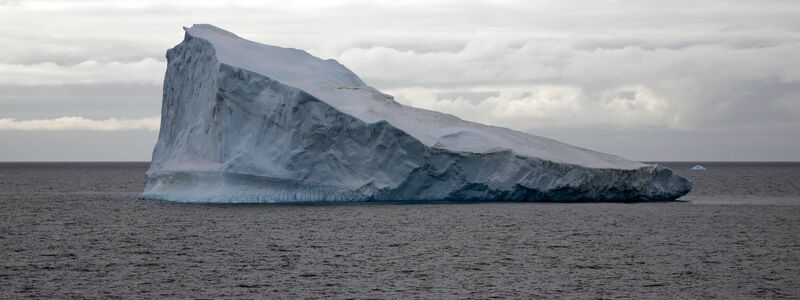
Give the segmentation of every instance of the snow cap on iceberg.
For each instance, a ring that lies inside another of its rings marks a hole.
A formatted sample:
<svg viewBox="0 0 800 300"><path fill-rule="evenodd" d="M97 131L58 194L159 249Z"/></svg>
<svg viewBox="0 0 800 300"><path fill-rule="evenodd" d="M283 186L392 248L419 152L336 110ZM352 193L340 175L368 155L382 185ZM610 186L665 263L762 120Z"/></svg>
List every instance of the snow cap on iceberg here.
<svg viewBox="0 0 800 300"><path fill-rule="evenodd" d="M428 146L462 152L483 153L510 151L519 155L536 157L556 162L573 164L595 168L635 169L645 165L640 163L629 161L613 155L601 153L564 144L551 139L531 135L503 128L465 121L451 115L401 105L388 96L367 85L354 73L334 60L319 59L302 50L266 45L250 41L212 25L202 24L186 29L187 34L207 40L213 45L220 63L242 68L271 78L309 93L343 112L370 123L386 121L418 139Z"/></svg>

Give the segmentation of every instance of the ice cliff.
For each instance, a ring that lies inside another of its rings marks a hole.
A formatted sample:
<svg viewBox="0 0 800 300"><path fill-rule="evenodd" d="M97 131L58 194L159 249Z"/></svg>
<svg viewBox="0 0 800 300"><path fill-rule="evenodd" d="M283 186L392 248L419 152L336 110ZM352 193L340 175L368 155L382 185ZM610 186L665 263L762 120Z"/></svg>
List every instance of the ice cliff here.
<svg viewBox="0 0 800 300"><path fill-rule="evenodd" d="M508 129L465 121L450 115L402 105L389 96L367 85L355 74L334 60L322 60L301 50L271 46L252 42L210 25L194 25L186 30L184 41L167 51L168 67L165 75L160 133L154 151L143 198L188 202L295 202L318 201L654 201L675 199L689 192L692 183L666 168L629 161L613 155L596 152Z"/></svg>

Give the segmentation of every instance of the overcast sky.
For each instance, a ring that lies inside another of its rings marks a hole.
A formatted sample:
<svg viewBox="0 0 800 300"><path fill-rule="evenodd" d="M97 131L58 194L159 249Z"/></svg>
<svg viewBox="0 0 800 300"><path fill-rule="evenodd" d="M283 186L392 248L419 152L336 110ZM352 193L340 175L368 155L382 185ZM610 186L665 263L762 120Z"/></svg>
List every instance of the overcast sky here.
<svg viewBox="0 0 800 300"><path fill-rule="evenodd" d="M507 127L636 160L800 160L800 1L691 1L617 0L595 1L321 1L238 1L26 1L0 1L0 161L28 160L149 160L157 136L166 50L183 40L182 26L207 22L261 43L304 49L319 57L337 59L373 86L410 105L451 113L468 120Z"/></svg>

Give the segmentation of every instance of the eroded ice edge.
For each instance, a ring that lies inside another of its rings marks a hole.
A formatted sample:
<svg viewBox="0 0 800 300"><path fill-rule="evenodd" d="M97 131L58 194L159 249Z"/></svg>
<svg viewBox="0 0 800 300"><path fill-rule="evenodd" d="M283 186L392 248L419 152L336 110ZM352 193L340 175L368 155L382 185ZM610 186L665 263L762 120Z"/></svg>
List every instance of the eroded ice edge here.
<svg viewBox="0 0 800 300"><path fill-rule="evenodd" d="M188 202L303 202L326 201L656 201L673 200L689 192L692 182L664 167L640 163L508 129L465 121L451 115L402 105L389 96L367 85L355 74L334 60L321 60L301 50L259 44L210 25L196 25L187 29L184 41L167 52L168 66L165 78L160 132L147 175L150 179L141 198Z"/></svg>

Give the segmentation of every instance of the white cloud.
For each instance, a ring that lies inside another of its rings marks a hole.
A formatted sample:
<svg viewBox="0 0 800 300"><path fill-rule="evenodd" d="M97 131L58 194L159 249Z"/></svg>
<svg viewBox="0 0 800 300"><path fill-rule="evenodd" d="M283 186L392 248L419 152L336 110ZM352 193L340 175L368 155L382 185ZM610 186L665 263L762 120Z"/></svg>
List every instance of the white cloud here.
<svg viewBox="0 0 800 300"><path fill-rule="evenodd" d="M450 113L472 121L508 127L524 131L529 131L545 127L564 127L568 128L598 126L680 128L679 124L675 123L676 115L669 103L645 86L622 86L605 90L595 96L587 94L580 86L544 84L518 87L498 86L484 86L465 89L450 89L402 88L388 90L399 102L418 107ZM471 93L485 96L477 98L466 96Z"/></svg>
<svg viewBox="0 0 800 300"><path fill-rule="evenodd" d="M385 47L355 48L344 51L337 58L371 83L411 105L446 111L465 118L498 125L516 124L515 128L534 128L543 126L576 127L611 125L624 127L659 126L680 128L760 126L778 121L796 123L797 106L782 104L800 102L795 92L800 86L797 76L800 65L800 60L786 59L800 54L800 41L786 41L779 45L743 47L738 48L719 44L697 44L674 49L668 48L645 49L636 44L613 48L580 48L581 38L533 40L521 43L494 39L471 41L462 50L418 52ZM439 95L487 90L498 95L466 100ZM514 118L525 113L525 117Z"/></svg>
<svg viewBox="0 0 800 300"><path fill-rule="evenodd" d="M60 117L62 118L47 119L17 120L13 118L0 118L0 130L44 131L75 130L108 131L133 130L158 130L160 125L160 117L151 117L136 119L123 119L111 118L99 120L88 119L81 117Z"/></svg>
<svg viewBox="0 0 800 300"><path fill-rule="evenodd" d="M39 85L54 85L79 83L84 84L92 84L114 82L143 83L156 84L162 82L167 62L149 58L134 62L101 62L93 60L88 60L77 64L65 65L50 62L30 64L6 64L0 63L0 67L3 71L0 75L0 83L7 85L20 85L24 86Z"/></svg>
<svg viewBox="0 0 800 300"><path fill-rule="evenodd" d="M181 26L209 22L258 42L304 49L323 58L336 58L368 83L411 105L448 112L466 119L536 132L555 130L605 132L642 129L673 130L677 129L717 130L740 134L742 142L764 138L740 129L757 127L767 132L800 125L800 9L796 0L749 1L741 0L702 2L687 0L598 1L586 0L565 1L349 0L325 1L190 1L0 0L0 103L0 118L43 119L73 114L102 121L112 116L145 116L157 113L165 65L164 51L182 40Z"/></svg>

